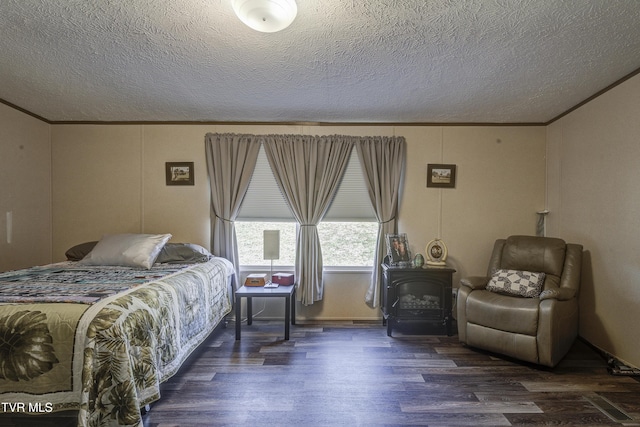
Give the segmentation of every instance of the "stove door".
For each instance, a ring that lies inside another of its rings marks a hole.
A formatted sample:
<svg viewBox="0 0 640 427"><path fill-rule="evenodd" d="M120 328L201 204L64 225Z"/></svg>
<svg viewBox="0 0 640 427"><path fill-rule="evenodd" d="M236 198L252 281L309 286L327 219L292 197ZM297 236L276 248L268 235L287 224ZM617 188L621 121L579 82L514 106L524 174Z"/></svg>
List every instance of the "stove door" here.
<svg viewBox="0 0 640 427"><path fill-rule="evenodd" d="M438 321L444 319L445 315L445 307L446 303L445 299L446 281L434 280L431 279L427 281L423 278L402 277L393 282L394 294L393 310L396 317L404 319L418 319Z"/></svg>

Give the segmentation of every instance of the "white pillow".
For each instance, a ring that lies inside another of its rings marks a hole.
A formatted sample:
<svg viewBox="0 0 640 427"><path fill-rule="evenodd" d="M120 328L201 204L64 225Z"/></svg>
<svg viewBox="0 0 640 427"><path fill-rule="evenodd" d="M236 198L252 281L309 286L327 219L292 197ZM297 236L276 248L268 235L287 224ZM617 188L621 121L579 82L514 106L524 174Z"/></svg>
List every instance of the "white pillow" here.
<svg viewBox="0 0 640 427"><path fill-rule="evenodd" d="M113 235L105 235L96 245L91 252L80 261L79 264L86 265L105 265L151 268L163 247L172 236L171 234L117 234Z"/></svg>

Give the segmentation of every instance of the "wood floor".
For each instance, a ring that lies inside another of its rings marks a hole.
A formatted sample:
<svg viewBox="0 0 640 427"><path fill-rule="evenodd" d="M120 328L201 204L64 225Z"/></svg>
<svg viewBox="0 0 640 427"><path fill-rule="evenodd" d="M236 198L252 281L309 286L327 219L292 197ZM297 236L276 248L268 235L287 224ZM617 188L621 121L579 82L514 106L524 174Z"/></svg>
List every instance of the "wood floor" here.
<svg viewBox="0 0 640 427"><path fill-rule="evenodd" d="M577 341L569 355L554 370L537 367L462 346L456 336L417 335L394 330L393 338L386 335L386 328L379 323L318 323L291 326L291 340L283 341L283 323L255 320L252 326L242 325L242 341L236 341L234 323L218 330L193 354L177 375L161 386L162 399L154 404L144 418L145 427L242 426L314 427L319 426L508 426L512 425L615 426L640 426L640 377L609 375L605 360L582 341ZM75 425L74 415L56 414L55 417L0 417L0 425L46 427ZM609 409L610 416L597 407Z"/></svg>
<svg viewBox="0 0 640 427"><path fill-rule="evenodd" d="M578 340L568 356L554 369L544 369L462 346L456 336L413 335L394 331L394 337L388 337L381 323L323 323L292 326L290 341L283 341L283 322L256 321L250 326L242 325L242 341L235 340L233 323L213 335L174 378L163 385L161 398L144 418L145 427L192 426L446 426L577 425L589 426L624 425L640 426L640 378L609 375L605 360L584 343ZM610 415L598 409L597 405L609 409Z"/></svg>

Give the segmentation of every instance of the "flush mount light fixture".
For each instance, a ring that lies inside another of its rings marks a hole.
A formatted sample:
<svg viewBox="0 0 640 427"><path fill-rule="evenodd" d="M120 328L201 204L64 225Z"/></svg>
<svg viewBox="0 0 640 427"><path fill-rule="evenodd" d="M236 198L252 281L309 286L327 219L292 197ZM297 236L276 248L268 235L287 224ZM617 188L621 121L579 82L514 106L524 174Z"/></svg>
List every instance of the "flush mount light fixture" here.
<svg viewBox="0 0 640 427"><path fill-rule="evenodd" d="M276 32L284 29L290 25L296 17L297 11L297 6L294 0L232 0L232 5L236 14L243 23L255 30L262 32Z"/></svg>

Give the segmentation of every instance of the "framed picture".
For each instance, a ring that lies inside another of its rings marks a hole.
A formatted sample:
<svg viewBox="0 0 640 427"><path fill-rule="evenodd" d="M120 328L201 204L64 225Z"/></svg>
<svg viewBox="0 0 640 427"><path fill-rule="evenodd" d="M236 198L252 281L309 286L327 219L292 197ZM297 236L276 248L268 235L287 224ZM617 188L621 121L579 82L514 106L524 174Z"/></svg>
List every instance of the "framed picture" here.
<svg viewBox="0 0 640 427"><path fill-rule="evenodd" d="M194 185L194 162L166 162L166 185Z"/></svg>
<svg viewBox="0 0 640 427"><path fill-rule="evenodd" d="M411 263L411 259L408 241L406 234L386 234L386 239L387 251L390 265L402 265Z"/></svg>
<svg viewBox="0 0 640 427"><path fill-rule="evenodd" d="M446 188L455 188L456 176L456 165L452 164L428 164L427 177L427 187Z"/></svg>

